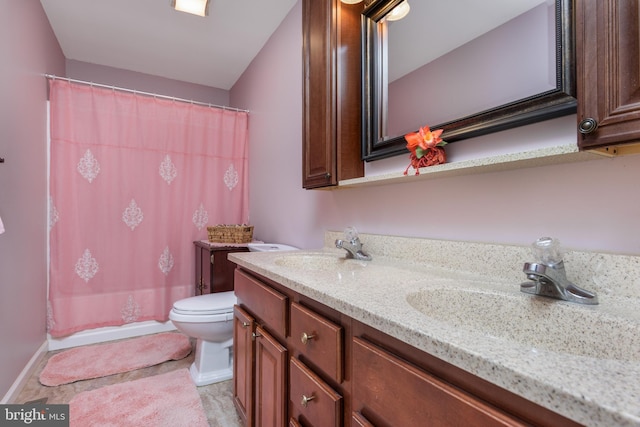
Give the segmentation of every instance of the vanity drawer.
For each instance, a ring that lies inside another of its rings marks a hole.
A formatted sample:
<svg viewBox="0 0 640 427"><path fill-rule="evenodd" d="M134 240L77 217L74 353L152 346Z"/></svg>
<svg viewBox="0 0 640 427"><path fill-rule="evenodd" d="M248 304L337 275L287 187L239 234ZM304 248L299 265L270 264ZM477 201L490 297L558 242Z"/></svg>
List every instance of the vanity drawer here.
<svg viewBox="0 0 640 427"><path fill-rule="evenodd" d="M235 287L235 293L240 302L244 307L248 308L253 316L259 319L261 324L269 330L284 337L288 335L287 323L288 317L288 312L287 307L288 301L288 297L273 289L267 285L239 270L236 270L234 279Z"/></svg>
<svg viewBox="0 0 640 427"><path fill-rule="evenodd" d="M343 328L306 307L294 302L291 306L291 335L294 345L298 351L314 365L339 383L343 381Z"/></svg>
<svg viewBox="0 0 640 427"><path fill-rule="evenodd" d="M301 417L308 423L317 427L325 427L340 426L342 418L342 396L334 390L298 359L292 357L290 360L290 378L289 399L292 406L292 412L293 418L299 421Z"/></svg>
<svg viewBox="0 0 640 427"><path fill-rule="evenodd" d="M353 369L352 410L360 415L361 425L407 425L496 427L498 426L523 427L527 424L448 383L363 339L353 337Z"/></svg>

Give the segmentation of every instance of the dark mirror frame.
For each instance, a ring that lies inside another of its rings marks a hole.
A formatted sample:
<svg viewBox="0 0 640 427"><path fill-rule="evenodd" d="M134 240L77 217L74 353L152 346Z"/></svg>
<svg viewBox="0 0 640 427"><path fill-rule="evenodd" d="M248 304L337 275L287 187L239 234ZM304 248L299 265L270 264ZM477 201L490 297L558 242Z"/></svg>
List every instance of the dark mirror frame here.
<svg viewBox="0 0 640 427"><path fill-rule="evenodd" d="M545 92L458 119L436 125L429 125L433 129L444 129L442 138L449 143L571 114L576 112L577 105L576 96L575 67L574 0L556 0L556 88ZM407 153L404 135L381 140L383 120L386 120L386 78L382 61L387 56L381 42L382 38L380 20L403 0L373 0L362 13L362 131L362 157L365 162Z"/></svg>

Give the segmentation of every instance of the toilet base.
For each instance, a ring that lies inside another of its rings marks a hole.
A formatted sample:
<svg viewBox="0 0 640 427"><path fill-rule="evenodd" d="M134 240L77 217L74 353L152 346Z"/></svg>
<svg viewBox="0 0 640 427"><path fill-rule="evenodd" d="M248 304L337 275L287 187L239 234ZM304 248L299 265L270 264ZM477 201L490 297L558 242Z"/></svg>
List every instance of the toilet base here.
<svg viewBox="0 0 640 427"><path fill-rule="evenodd" d="M197 387L204 386L232 379L233 377L233 368L228 368L210 372L200 373L196 366L194 362L189 369L191 377Z"/></svg>
<svg viewBox="0 0 640 427"><path fill-rule="evenodd" d="M215 343L207 341L201 339L197 339L196 346L195 359L190 368L190 372L192 379L197 386L203 386L231 379L233 376L233 359L232 350L233 340L231 339L221 343Z"/></svg>

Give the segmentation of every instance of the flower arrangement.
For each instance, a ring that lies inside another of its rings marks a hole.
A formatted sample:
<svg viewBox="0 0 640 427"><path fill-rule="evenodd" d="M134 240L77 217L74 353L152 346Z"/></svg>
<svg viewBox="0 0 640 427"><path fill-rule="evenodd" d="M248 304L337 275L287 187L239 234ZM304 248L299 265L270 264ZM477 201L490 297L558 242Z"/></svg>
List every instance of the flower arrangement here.
<svg viewBox="0 0 640 427"><path fill-rule="evenodd" d="M417 132L404 135L407 142L407 148L410 152L410 162L403 174L407 175L410 167L415 168L415 174L419 175L419 168L445 163L446 161L446 154L443 146L448 143L440 138L443 129L431 131L428 126L424 126Z"/></svg>

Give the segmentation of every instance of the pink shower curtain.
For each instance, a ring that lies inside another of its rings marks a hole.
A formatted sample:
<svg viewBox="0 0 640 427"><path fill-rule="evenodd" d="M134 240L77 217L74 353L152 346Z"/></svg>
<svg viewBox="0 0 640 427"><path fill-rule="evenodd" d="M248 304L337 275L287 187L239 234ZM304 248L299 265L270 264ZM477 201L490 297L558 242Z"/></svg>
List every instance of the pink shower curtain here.
<svg viewBox="0 0 640 427"><path fill-rule="evenodd" d="M82 330L148 320L166 321L173 302L178 299L193 295L195 274L193 241L207 238L206 225L248 223L247 160L248 114L138 95L53 79L50 83L51 121L50 282L47 324L52 337L64 336Z"/></svg>

